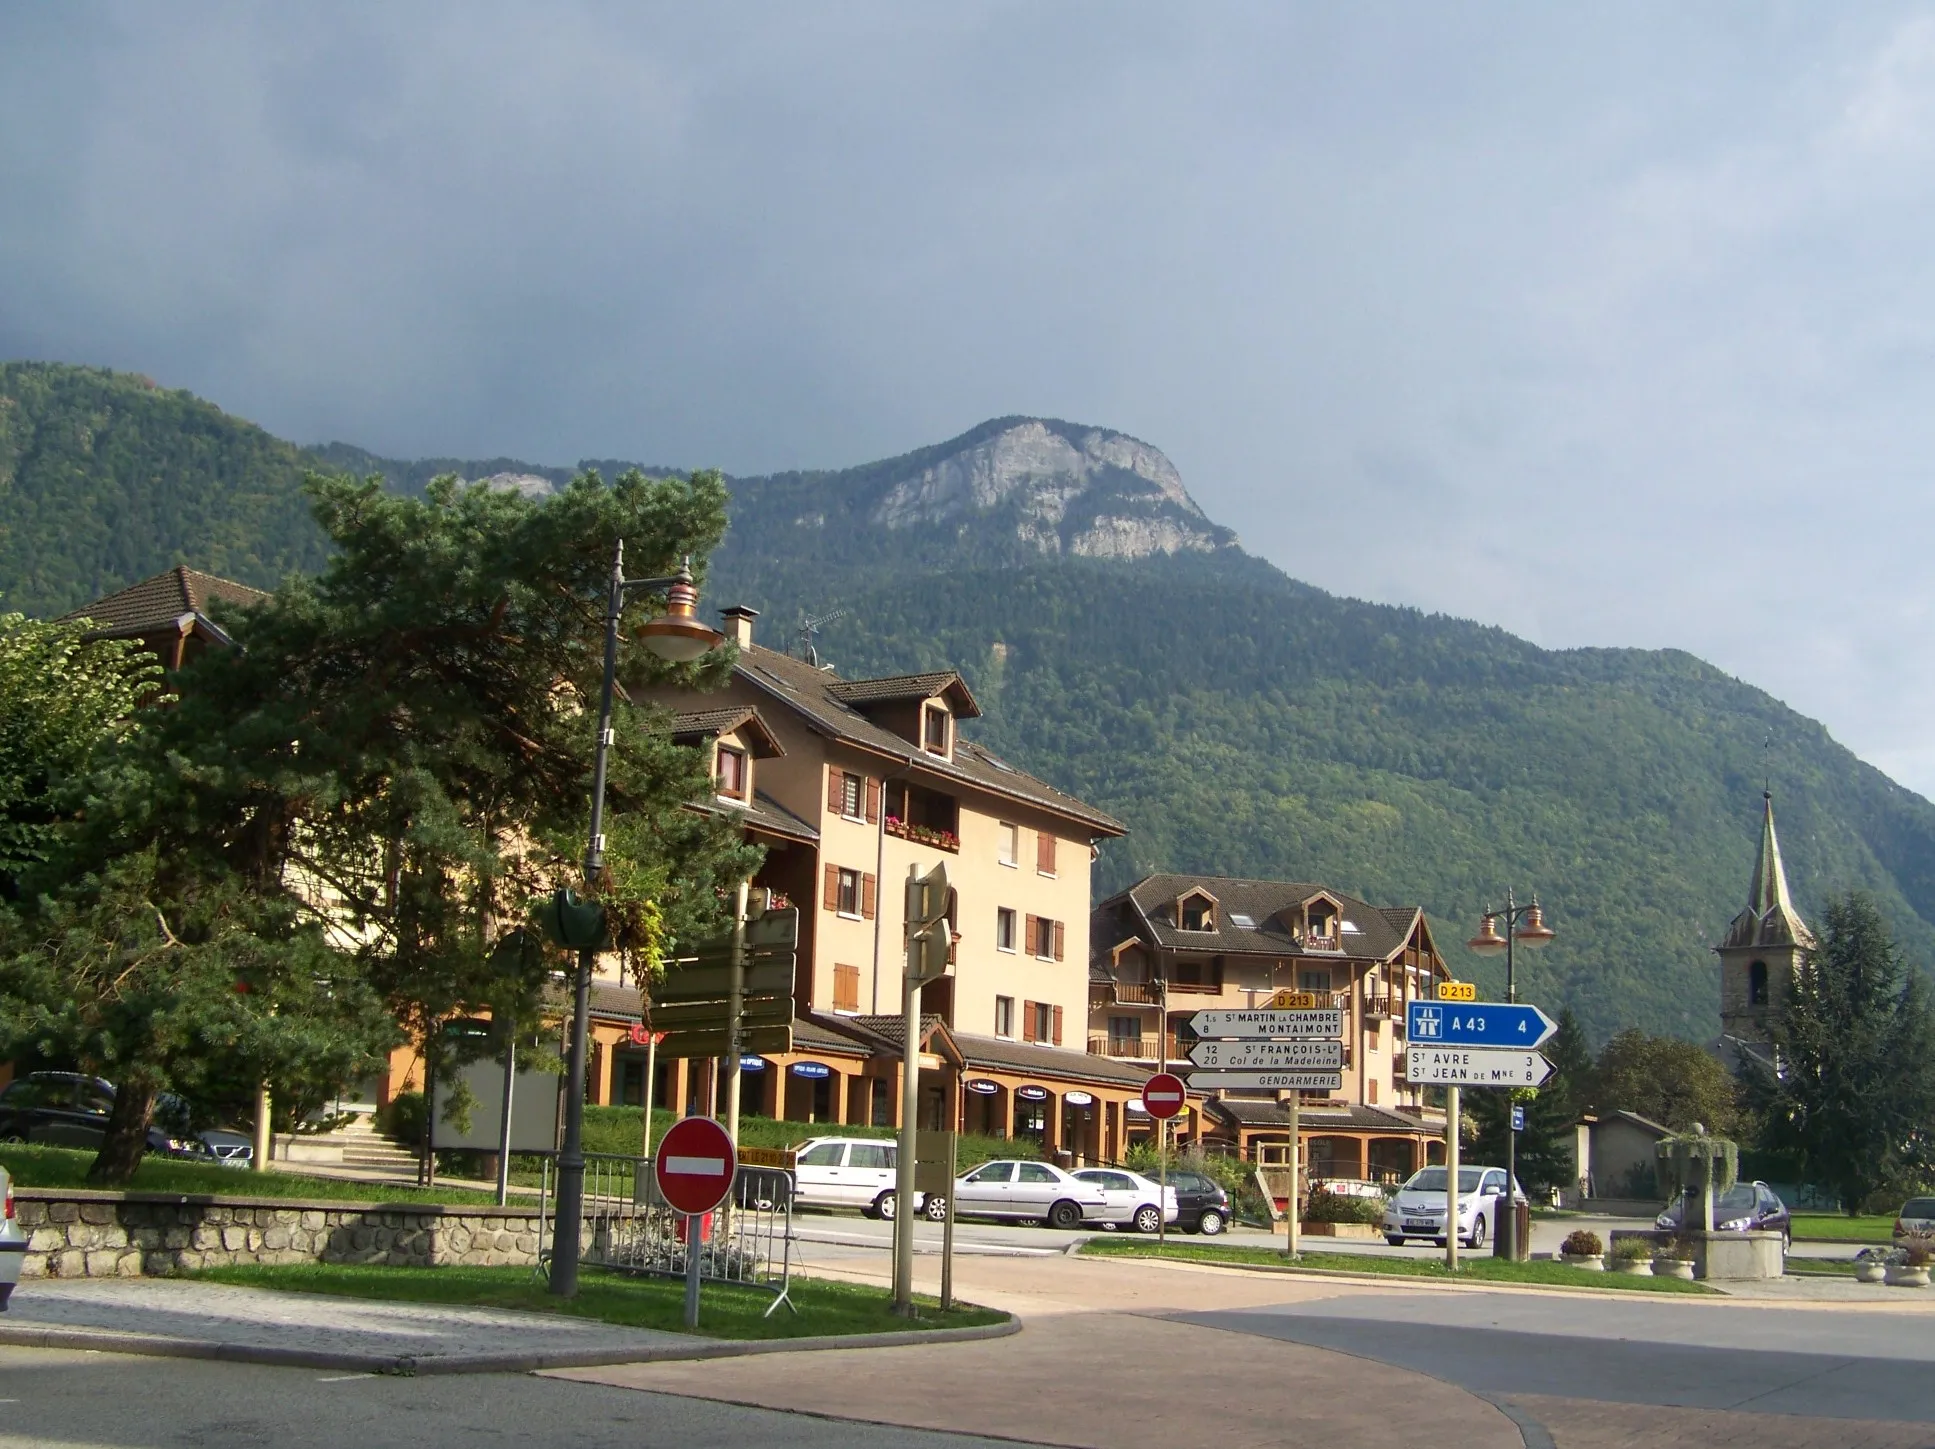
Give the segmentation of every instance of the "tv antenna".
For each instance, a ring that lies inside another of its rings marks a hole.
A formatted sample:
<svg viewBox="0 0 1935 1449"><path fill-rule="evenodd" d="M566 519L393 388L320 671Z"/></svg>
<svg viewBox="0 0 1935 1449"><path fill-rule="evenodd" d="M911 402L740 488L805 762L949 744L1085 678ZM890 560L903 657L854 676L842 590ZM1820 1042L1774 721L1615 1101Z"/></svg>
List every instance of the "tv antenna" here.
<svg viewBox="0 0 1935 1449"><path fill-rule="evenodd" d="M800 659L817 669L822 666L814 641L817 634L824 625L850 613L846 608L839 608L816 616L810 616L802 612L797 638Z"/></svg>

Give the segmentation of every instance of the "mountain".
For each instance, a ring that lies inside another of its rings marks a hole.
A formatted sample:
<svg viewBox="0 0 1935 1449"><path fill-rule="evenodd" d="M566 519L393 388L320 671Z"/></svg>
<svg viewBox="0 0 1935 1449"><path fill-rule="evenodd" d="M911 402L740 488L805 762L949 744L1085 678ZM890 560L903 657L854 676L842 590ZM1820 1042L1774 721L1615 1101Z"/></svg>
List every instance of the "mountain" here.
<svg viewBox="0 0 1935 1449"><path fill-rule="evenodd" d="M1772 776L1788 865L1804 913L1847 884L1873 890L1914 958L1935 962L1935 806L1859 761L1813 720L1681 651L1543 650L1493 627L1332 596L1286 577L1205 516L1159 449L1116 432L1046 419L1005 417L937 446L857 468L733 479L733 526L705 581L706 604L756 606L761 640L784 648L804 614L846 610L819 632L818 649L848 674L959 666L987 712L975 729L988 745L1129 821L1133 831L1097 861L1100 891L1156 868L1325 880L1369 899L1423 903L1456 970L1493 988L1501 972L1460 945L1508 884L1542 893L1560 939L1521 961L1521 994L1548 1007L1572 1004L1598 1039L1628 1023L1706 1040L1718 1029L1712 945L1744 901L1757 837L1761 780ZM304 464L384 476L411 491L442 471L541 496L573 471L507 459L393 462L342 444L301 451L193 399L122 376L76 369L0 368L0 518L32 520L30 550L0 537L0 594L52 611L180 561L263 585L322 556L295 489Z"/></svg>

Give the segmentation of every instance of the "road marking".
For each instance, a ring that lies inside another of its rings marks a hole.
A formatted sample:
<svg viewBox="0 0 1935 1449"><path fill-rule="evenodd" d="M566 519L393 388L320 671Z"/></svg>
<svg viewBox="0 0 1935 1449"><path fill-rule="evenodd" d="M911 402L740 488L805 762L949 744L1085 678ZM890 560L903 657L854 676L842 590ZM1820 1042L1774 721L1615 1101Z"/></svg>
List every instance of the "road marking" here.
<svg viewBox="0 0 1935 1449"><path fill-rule="evenodd" d="M334 1376L321 1377L316 1381L326 1383L332 1383L374 1378L374 1373L363 1372Z"/></svg>

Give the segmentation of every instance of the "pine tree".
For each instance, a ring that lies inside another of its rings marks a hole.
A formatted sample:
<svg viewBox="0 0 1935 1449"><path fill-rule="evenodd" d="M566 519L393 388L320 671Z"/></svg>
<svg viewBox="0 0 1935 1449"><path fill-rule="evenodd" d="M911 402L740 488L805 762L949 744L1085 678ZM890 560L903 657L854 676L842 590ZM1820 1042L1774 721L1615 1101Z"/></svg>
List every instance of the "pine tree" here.
<svg viewBox="0 0 1935 1449"><path fill-rule="evenodd" d="M1906 964L1871 898L1854 892L1829 902L1818 947L1806 954L1790 988L1776 1008L1772 1029L1773 1061L1748 1060L1744 1074L1748 1094L1765 1115L1764 1144L1799 1153L1809 1181L1831 1189L1847 1212L1856 1212L1879 1191L1924 1175L1931 1165L1930 1120L1935 1114L1935 1017L1924 976Z"/></svg>

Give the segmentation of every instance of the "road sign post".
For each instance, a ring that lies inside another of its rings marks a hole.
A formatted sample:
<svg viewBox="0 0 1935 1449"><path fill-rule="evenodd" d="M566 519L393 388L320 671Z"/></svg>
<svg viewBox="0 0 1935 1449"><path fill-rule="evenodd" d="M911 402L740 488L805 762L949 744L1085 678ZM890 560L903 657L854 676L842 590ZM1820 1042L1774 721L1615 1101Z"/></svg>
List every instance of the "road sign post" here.
<svg viewBox="0 0 1935 1449"><path fill-rule="evenodd" d="M1544 1043L1557 1029L1556 1023L1536 1006L1512 1003L1450 1003L1412 1001L1407 1008L1407 1043L1414 1045L1532 1050Z"/></svg>
<svg viewBox="0 0 1935 1449"><path fill-rule="evenodd" d="M684 1319L687 1328L697 1327L704 1216L728 1199L736 1173L735 1153L731 1137L720 1123L709 1118L689 1117L674 1124L661 1141L654 1163L654 1176L659 1192L669 1206L685 1216L687 1250Z"/></svg>
<svg viewBox="0 0 1935 1449"><path fill-rule="evenodd" d="M1167 1133L1169 1120L1182 1111L1186 1101L1186 1086L1179 1077L1165 1071L1152 1075L1145 1084L1142 1098L1144 1110L1156 1119L1158 1132L1159 1179L1158 1252L1166 1248L1167 1201L1168 1197L1167 1172Z"/></svg>
<svg viewBox="0 0 1935 1449"><path fill-rule="evenodd" d="M1446 1178L1445 1257L1447 1271L1457 1272L1459 1246L1458 1231L1459 1131L1460 1094L1458 1085L1449 1085L1446 1092L1447 1102L1445 1155Z"/></svg>
<svg viewBox="0 0 1935 1449"><path fill-rule="evenodd" d="M895 1197L893 1311L902 1316L913 1316L913 1235L917 1141L920 998L921 987L945 974L952 935L948 915L952 896L944 863L938 864L924 877L910 862L904 900L905 943L903 977L903 1033L902 1099Z"/></svg>

